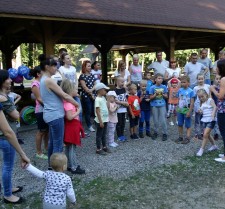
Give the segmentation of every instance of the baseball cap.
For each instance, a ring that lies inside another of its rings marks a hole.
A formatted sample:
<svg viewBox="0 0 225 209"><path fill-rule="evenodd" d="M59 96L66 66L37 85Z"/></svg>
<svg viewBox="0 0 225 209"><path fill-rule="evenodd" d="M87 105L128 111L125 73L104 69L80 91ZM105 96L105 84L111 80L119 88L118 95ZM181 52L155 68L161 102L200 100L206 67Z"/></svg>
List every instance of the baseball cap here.
<svg viewBox="0 0 225 209"><path fill-rule="evenodd" d="M109 87L108 87L103 83L99 82L101 83L97 83L95 87L96 92L97 91L101 89L109 89Z"/></svg>
<svg viewBox="0 0 225 209"><path fill-rule="evenodd" d="M174 78L171 79L171 84L177 84L178 83L178 79Z"/></svg>
<svg viewBox="0 0 225 209"><path fill-rule="evenodd" d="M107 94L107 96L112 96L117 97L117 95L115 91L109 91Z"/></svg>

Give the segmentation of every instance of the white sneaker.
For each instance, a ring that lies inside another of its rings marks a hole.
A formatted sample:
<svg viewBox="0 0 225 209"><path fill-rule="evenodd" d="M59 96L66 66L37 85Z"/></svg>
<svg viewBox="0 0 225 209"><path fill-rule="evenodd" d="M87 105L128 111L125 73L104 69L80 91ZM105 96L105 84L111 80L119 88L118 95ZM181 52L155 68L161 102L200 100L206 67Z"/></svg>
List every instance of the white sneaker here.
<svg viewBox="0 0 225 209"><path fill-rule="evenodd" d="M214 160L218 162L220 162L225 163L225 159L221 158L215 158Z"/></svg>
<svg viewBox="0 0 225 209"><path fill-rule="evenodd" d="M117 143L113 142L113 143L116 147L119 146Z"/></svg>
<svg viewBox="0 0 225 209"><path fill-rule="evenodd" d="M172 121L168 123L171 124L169 125L174 126L174 123Z"/></svg>
<svg viewBox="0 0 225 209"><path fill-rule="evenodd" d="M196 156L201 157L203 154L204 151L201 147L200 150L197 152Z"/></svg>
<svg viewBox="0 0 225 209"><path fill-rule="evenodd" d="M216 145L213 145L207 150L210 151L218 150L218 147Z"/></svg>
<svg viewBox="0 0 225 209"><path fill-rule="evenodd" d="M92 126L90 127L89 128L90 133L91 132L95 132L95 128L94 130Z"/></svg>
<svg viewBox="0 0 225 209"><path fill-rule="evenodd" d="M219 154L219 158L223 158L224 156L224 154Z"/></svg>
<svg viewBox="0 0 225 209"><path fill-rule="evenodd" d="M114 143L110 143L109 146L114 148L117 147Z"/></svg>

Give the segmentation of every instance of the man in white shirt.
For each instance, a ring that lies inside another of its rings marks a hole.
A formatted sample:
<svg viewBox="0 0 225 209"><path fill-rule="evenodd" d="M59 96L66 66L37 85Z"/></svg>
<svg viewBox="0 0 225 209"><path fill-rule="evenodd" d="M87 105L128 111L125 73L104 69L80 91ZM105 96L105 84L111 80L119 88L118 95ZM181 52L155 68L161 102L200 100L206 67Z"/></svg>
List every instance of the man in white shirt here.
<svg viewBox="0 0 225 209"><path fill-rule="evenodd" d="M154 75L156 75L158 73L162 74L164 76L166 70L169 66L169 62L167 60L163 60L162 57L162 52L156 52L156 55L157 61L154 62L148 66L148 69L154 69Z"/></svg>
<svg viewBox="0 0 225 209"><path fill-rule="evenodd" d="M210 70L207 67L202 64L198 62L197 63L198 57L197 53L192 53L191 56L191 62L187 63L184 68L184 74L188 76L189 76L190 80L190 88L194 89L193 88L197 85L197 76L200 72L201 73L205 76L205 74Z"/></svg>
<svg viewBox="0 0 225 209"><path fill-rule="evenodd" d="M211 59L210 59L207 57L208 51L207 49L202 49L200 53L200 59L198 59L198 62L202 64L208 68L209 70L205 75L205 84L207 84L211 85L210 72L212 71L213 67Z"/></svg>

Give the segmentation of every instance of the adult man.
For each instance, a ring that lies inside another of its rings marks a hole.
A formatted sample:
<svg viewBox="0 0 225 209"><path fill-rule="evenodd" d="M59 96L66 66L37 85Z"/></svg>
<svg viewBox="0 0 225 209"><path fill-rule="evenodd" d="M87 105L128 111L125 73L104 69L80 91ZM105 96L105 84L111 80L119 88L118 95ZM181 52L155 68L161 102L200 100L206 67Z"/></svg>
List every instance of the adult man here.
<svg viewBox="0 0 225 209"><path fill-rule="evenodd" d="M200 59L198 59L198 62L202 64L208 68L209 69L207 73L205 75L205 84L209 84L210 85L211 83L210 76L210 72L211 70L212 72L213 66L211 59L210 60L207 56L208 52L207 49L202 49L200 53Z"/></svg>
<svg viewBox="0 0 225 209"><path fill-rule="evenodd" d="M154 75L156 75L158 73L162 74L164 76L166 70L169 66L169 62L167 60L163 60L162 57L162 52L156 52L156 55L157 61L154 62L148 66L148 69L154 69Z"/></svg>
<svg viewBox="0 0 225 209"><path fill-rule="evenodd" d="M225 59L225 50L224 52L223 50L219 52L219 59L214 62L213 69L213 74L216 74L217 64L218 61L224 59Z"/></svg>
<svg viewBox="0 0 225 209"><path fill-rule="evenodd" d="M197 63L198 57L197 53L192 53L191 56L191 62L187 63L184 68L184 74L190 77L190 88L194 89L193 88L197 85L197 76L199 73L203 73L204 75L205 77L205 75L208 71L209 69L205 66L202 64L198 62Z"/></svg>

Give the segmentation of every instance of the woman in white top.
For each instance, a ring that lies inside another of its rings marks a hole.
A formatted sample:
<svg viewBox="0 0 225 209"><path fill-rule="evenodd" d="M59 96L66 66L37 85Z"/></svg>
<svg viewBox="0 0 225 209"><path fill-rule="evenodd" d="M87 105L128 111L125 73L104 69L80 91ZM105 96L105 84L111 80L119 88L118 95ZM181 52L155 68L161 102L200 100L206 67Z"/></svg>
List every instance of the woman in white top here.
<svg viewBox="0 0 225 209"><path fill-rule="evenodd" d="M171 59L170 61L169 68L166 69L164 76L164 80L167 81L171 79L172 78L179 78L181 75L181 69L177 67L176 68L176 64L177 64L175 59Z"/></svg>
<svg viewBox="0 0 225 209"><path fill-rule="evenodd" d="M133 64L130 65L129 70L131 77L131 83L133 83L137 85L138 87L140 84L141 79L142 81L142 67L143 66L139 65L139 56L136 54L134 54L133 57Z"/></svg>
<svg viewBox="0 0 225 209"><path fill-rule="evenodd" d="M58 70L61 74L63 79L65 78L69 80L73 83L74 83L75 87L78 88L78 84L76 72L76 68L71 65L71 61L70 57L67 53L63 53L61 56L61 59L63 63L63 67L62 65Z"/></svg>
<svg viewBox="0 0 225 209"><path fill-rule="evenodd" d="M125 82L124 83L124 88L128 88L127 87L131 82L130 73L126 68L125 62L122 60L120 60L118 64L118 69L114 72L114 76L115 78L121 76L119 77L123 77Z"/></svg>

